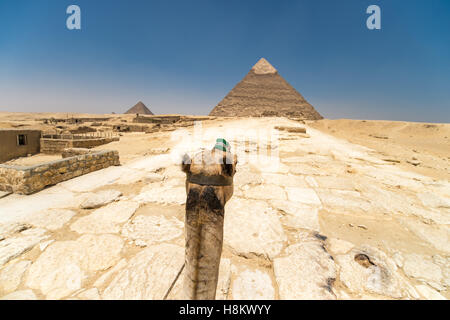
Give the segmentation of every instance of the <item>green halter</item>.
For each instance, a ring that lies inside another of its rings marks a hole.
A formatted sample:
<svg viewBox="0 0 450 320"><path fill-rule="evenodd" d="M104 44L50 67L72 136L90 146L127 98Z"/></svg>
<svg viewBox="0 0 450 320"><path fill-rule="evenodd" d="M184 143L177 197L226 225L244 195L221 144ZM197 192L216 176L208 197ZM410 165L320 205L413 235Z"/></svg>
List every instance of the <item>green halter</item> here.
<svg viewBox="0 0 450 320"><path fill-rule="evenodd" d="M220 138L216 139L216 144L214 148L215 149L223 151L228 152L230 151L231 147L228 142L224 139L223 138Z"/></svg>

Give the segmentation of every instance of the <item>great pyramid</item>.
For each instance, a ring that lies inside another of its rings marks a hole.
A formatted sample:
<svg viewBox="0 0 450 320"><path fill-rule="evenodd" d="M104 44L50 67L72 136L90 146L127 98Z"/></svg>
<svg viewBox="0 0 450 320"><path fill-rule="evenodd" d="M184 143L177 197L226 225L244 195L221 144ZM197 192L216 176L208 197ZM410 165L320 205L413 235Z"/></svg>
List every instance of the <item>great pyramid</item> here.
<svg viewBox="0 0 450 320"><path fill-rule="evenodd" d="M211 112L209 116L245 116L249 117L274 116L279 116L296 117L311 120L315 120L324 118L305 100L305 98L298 92L285 80L280 76L275 68L265 59L261 58L248 73L226 96Z"/></svg>
<svg viewBox="0 0 450 320"><path fill-rule="evenodd" d="M149 115L153 115L153 114L140 100L136 105L129 109L125 114L140 114Z"/></svg>

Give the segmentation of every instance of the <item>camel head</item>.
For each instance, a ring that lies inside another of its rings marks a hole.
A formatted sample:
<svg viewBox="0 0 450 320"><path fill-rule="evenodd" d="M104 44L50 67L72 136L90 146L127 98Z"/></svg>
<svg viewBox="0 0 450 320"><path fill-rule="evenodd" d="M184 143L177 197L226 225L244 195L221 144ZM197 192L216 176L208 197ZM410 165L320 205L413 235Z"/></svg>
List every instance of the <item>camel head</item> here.
<svg viewBox="0 0 450 320"><path fill-rule="evenodd" d="M209 150L204 149L194 155L192 159L186 154L183 156L182 165L182 170L187 174L186 185L186 191L189 201L189 195L192 189L195 192L204 192L212 188L217 199L223 207L233 194L233 177L236 171L237 156L232 154L228 143L223 139L217 139L216 144L213 149Z"/></svg>
<svg viewBox="0 0 450 320"><path fill-rule="evenodd" d="M233 178L236 169L237 157L231 154L229 144L223 139L217 139L217 143L212 150L202 150L194 155L192 159L187 155L183 156L182 169L186 174L186 191L187 195L185 223L186 243L185 266L186 270L185 279L185 298L195 300L214 299L217 285L220 260L223 243L224 210L225 204L231 197L233 193Z"/></svg>

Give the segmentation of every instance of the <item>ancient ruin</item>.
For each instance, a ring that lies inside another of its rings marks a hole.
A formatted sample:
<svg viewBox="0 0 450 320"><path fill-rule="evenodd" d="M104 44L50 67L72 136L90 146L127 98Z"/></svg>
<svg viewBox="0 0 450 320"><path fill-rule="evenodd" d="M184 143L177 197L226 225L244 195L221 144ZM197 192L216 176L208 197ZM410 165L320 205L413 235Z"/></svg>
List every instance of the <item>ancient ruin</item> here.
<svg viewBox="0 0 450 320"><path fill-rule="evenodd" d="M115 165L120 165L118 151L101 151L93 153L87 151L84 153L79 151L77 155L50 162L45 163L32 166L13 166L0 164L0 191L10 192L28 195L41 190L48 186L54 185L59 183L88 173L106 168Z"/></svg>
<svg viewBox="0 0 450 320"><path fill-rule="evenodd" d="M107 121L111 119L110 117L94 117L96 116L88 117L80 117L68 116L64 118L57 118L53 117L49 118L45 118L39 119L45 124L59 124L63 123L68 124L81 124L91 122L103 122Z"/></svg>
<svg viewBox="0 0 450 320"><path fill-rule="evenodd" d="M31 194L66 180L111 166L120 164L118 151L108 151L110 150L93 151L89 149L115 141L119 141L119 137L111 132L98 132L94 129L91 133L81 134L74 134L70 133L62 134L45 134L40 130L13 129L9 130L0 129L0 137L1 141L0 148L0 191L8 193ZM51 161L36 160L26 164L21 163L20 159L27 159L36 154L39 160L39 155L56 155Z"/></svg>
<svg viewBox="0 0 450 320"><path fill-rule="evenodd" d="M0 129L0 163L16 158L39 153L40 149L41 130L9 129Z"/></svg>
<svg viewBox="0 0 450 320"><path fill-rule="evenodd" d="M293 88L284 78L279 75L277 70L265 59L261 58L252 68L249 72L226 96L210 113L211 116L234 117L232 116L247 117L284 116L312 120L322 119L322 116L306 101L304 97Z"/></svg>
<svg viewBox="0 0 450 320"><path fill-rule="evenodd" d="M64 149L71 148L92 148L101 145L107 144L114 141L118 141L119 137L111 132L98 132L100 133L84 134L43 134L40 140L40 152L48 154L58 154L62 153Z"/></svg>

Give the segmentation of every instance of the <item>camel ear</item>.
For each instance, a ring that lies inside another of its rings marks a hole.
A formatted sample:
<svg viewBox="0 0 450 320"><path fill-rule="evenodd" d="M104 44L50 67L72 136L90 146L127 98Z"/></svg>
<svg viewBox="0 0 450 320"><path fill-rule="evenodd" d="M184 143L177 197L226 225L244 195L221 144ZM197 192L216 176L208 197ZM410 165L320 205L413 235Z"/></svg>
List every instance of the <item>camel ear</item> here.
<svg viewBox="0 0 450 320"><path fill-rule="evenodd" d="M191 161L191 159L188 154L184 154L183 159L182 157L181 167L182 171L186 173L189 173L190 169Z"/></svg>
<svg viewBox="0 0 450 320"><path fill-rule="evenodd" d="M229 176L232 177L234 176L236 169L237 160L237 156L235 155L231 156L230 154L226 154L223 158L222 171Z"/></svg>

